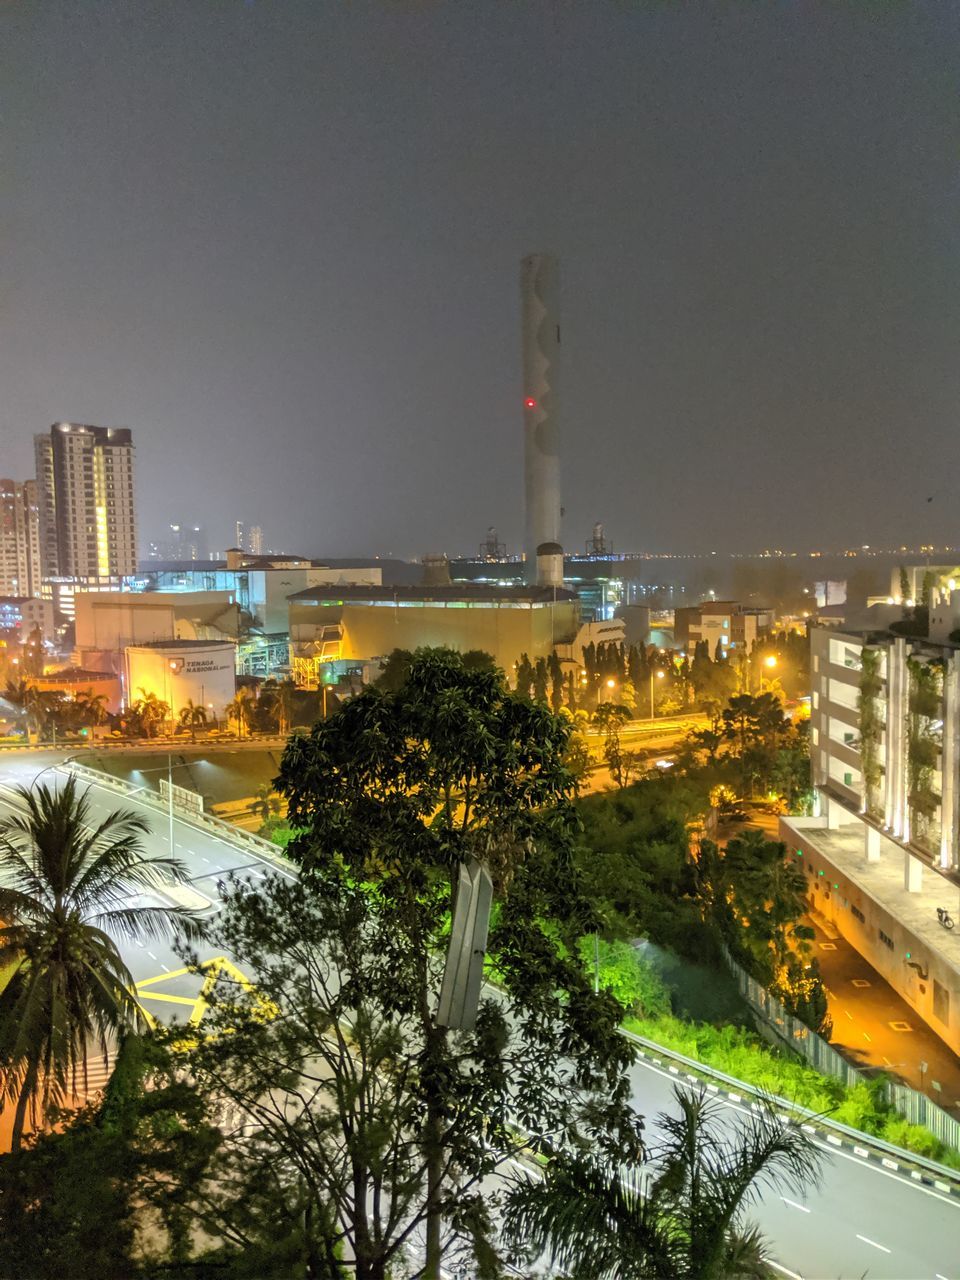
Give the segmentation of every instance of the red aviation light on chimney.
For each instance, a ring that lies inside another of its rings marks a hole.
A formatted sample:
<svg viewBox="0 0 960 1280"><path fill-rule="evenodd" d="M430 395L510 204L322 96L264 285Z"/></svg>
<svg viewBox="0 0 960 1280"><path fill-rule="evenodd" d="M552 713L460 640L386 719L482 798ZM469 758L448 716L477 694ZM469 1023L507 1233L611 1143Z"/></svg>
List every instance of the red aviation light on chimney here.
<svg viewBox="0 0 960 1280"><path fill-rule="evenodd" d="M525 408L529 409L533 409L537 407L537 402L535 398L531 396L524 397L524 404Z"/></svg>

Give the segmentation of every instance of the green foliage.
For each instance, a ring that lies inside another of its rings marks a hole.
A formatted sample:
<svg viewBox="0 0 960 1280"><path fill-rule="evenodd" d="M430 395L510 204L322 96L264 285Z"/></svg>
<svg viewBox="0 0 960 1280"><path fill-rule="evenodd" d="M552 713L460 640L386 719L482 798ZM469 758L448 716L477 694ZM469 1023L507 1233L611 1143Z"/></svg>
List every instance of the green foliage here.
<svg viewBox="0 0 960 1280"><path fill-rule="evenodd" d="M875 818L881 815L880 785L882 774L879 758L883 729L883 723L879 705L879 696L883 687L880 672L882 656L879 650L865 646L862 650L858 702L861 759L865 791L865 801L867 812Z"/></svg>
<svg viewBox="0 0 960 1280"><path fill-rule="evenodd" d="M596 962L599 957L599 985L601 989L609 990L626 1012L639 1017L654 1017L668 1014L670 1010L670 995L655 970L638 956L634 945L618 939L612 941L587 937L580 942L580 953L587 973L596 973Z"/></svg>
<svg viewBox="0 0 960 1280"><path fill-rule="evenodd" d="M57 1131L35 1135L17 1152L0 1157L0 1276L56 1280L68 1276L83 1280L125 1280L129 1277L175 1274L170 1265L181 1256L185 1228L183 1208L220 1142L217 1130L205 1123L203 1105L193 1089L175 1079L151 1042L132 1035L125 1040L102 1102L72 1113L59 1113ZM149 1075L152 1087L143 1088Z"/></svg>
<svg viewBox="0 0 960 1280"><path fill-rule="evenodd" d="M748 829L721 848L711 841L702 841L698 865L700 896L708 918L720 934L734 958L793 1013L814 1030L828 1036L830 1027L826 998L815 959L806 963L808 932L798 924L806 909L806 879L782 842L771 840L761 831Z"/></svg>
<svg viewBox="0 0 960 1280"><path fill-rule="evenodd" d="M384 922L375 956L382 983L375 988L382 1010L413 1019L422 1043L420 1109L415 1145L427 1170L427 1254L439 1266L439 1218L455 1213L446 1188L448 1161L466 1171L484 1168L506 1141L507 1128L496 1119L511 1105L520 1109L521 1123L535 1135L546 1124L558 1141L587 1133L603 1149L624 1151L637 1142L635 1119L626 1107L624 1071L632 1052L615 1032L622 1010L609 993L595 993L578 960L579 939L598 924L572 853L574 780L563 765L570 730L564 719L506 687L499 671L467 670L458 655L446 650L417 651L403 685L394 692L368 688L333 718L290 742L284 755L278 787L287 798L289 823L299 831L286 852L301 865L303 884L329 898L332 876L375 896ZM444 950L458 869L474 860L488 869L498 901L486 946L521 1037L523 1052L509 1057L493 1010L481 1005L485 1042L469 1051L484 1058L473 1085L503 1092L460 1108L459 1039L436 1021L432 996L436 983L431 960ZM483 1223L477 1218L475 1240L484 1239ZM447 1126L450 1115L459 1117L455 1131ZM464 1210L454 1215L465 1226Z"/></svg>
<svg viewBox="0 0 960 1280"><path fill-rule="evenodd" d="M5 882L0 890L0 969L0 1081L5 1099L16 1102L12 1141L14 1151L19 1146L28 1114L35 1124L44 1124L50 1111L78 1092L91 1050L107 1055L116 1037L143 1019L133 993L134 981L113 938L139 940L194 926L190 913L175 908L130 906L131 897L169 879L184 880L187 871L178 860L165 856L147 856L140 840L150 824L132 811L118 810L97 821L72 776L58 791L40 784L32 790L17 788L26 812L0 823L0 868Z"/></svg>
<svg viewBox="0 0 960 1280"><path fill-rule="evenodd" d="M698 787L686 779L659 777L641 781L616 793L598 794L581 798L577 806L583 829L576 843L576 858L584 890L602 921L604 935L629 940L643 936L685 954L697 954L704 942L699 910L694 896L696 887L688 857L687 822L694 813L706 807L706 797Z"/></svg>
<svg viewBox="0 0 960 1280"><path fill-rule="evenodd" d="M940 836L940 825L937 818L941 797L935 786L942 736L942 719L943 669L939 663L908 658L907 663L910 680L907 754L908 772L908 796L911 814L911 838L932 852L937 852Z"/></svg>

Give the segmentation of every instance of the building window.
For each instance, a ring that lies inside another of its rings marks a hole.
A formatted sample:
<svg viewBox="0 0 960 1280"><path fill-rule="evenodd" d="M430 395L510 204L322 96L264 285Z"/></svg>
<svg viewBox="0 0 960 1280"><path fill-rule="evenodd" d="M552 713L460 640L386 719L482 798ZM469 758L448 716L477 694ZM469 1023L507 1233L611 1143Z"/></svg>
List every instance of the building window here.
<svg viewBox="0 0 960 1280"><path fill-rule="evenodd" d="M850 910L853 916L862 923L865 923L865 914L858 908L851 904Z"/></svg>
<svg viewBox="0 0 960 1280"><path fill-rule="evenodd" d="M843 775L843 781L844 785L848 787L852 787L853 783L853 774L849 771L845 771Z"/></svg>
<svg viewBox="0 0 960 1280"><path fill-rule="evenodd" d="M950 994L948 989L934 978L933 987L933 1014L944 1026L949 1026L950 1010Z"/></svg>
<svg viewBox="0 0 960 1280"><path fill-rule="evenodd" d="M894 946L893 939L880 928L878 932L880 940L887 948L893 950Z"/></svg>

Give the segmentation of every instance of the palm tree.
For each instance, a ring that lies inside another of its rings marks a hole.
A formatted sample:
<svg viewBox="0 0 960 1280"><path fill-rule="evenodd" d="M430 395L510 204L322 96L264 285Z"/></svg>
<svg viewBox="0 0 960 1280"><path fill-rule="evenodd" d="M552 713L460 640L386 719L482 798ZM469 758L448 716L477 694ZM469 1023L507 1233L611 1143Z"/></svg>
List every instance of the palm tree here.
<svg viewBox="0 0 960 1280"><path fill-rule="evenodd" d="M12 1149L19 1149L27 1114L40 1123L85 1078L88 1056L93 1048L105 1054L123 1030L143 1024L143 1014L134 994L134 982L113 939L142 940L180 929L187 937L199 937L200 929L193 914L180 908L136 905L137 895L168 880L185 880L186 870L176 858L146 855L140 837L151 829L146 819L128 810L116 810L98 822L72 777L59 791L43 786L16 789L26 812L0 824L0 1002L0 1095L16 1102Z"/></svg>
<svg viewBox="0 0 960 1280"><path fill-rule="evenodd" d="M270 783L264 783L258 789L251 807L252 812L261 819L260 834L265 834L269 831L272 819L281 817L283 807L283 801L281 796L275 791Z"/></svg>
<svg viewBox="0 0 960 1280"><path fill-rule="evenodd" d="M285 737L289 734L292 714L295 686L292 680L275 681L270 679L261 687L260 698L261 704L265 704L270 715L276 719L278 734Z"/></svg>
<svg viewBox="0 0 960 1280"><path fill-rule="evenodd" d="M5 700L22 709L26 715L28 732L39 736L47 720L50 709L49 700L42 691L21 677L15 681L8 681L4 694Z"/></svg>
<svg viewBox="0 0 960 1280"><path fill-rule="evenodd" d="M141 696L134 706L133 710L139 719L147 737L155 737L157 727L168 719L170 714L170 706L153 692L147 692L142 687L138 690Z"/></svg>
<svg viewBox="0 0 960 1280"><path fill-rule="evenodd" d="M208 719L206 709L203 704L195 704L192 699L188 699L187 703L182 707L179 716L180 724L189 728L192 741L196 739L196 728L206 728Z"/></svg>
<svg viewBox="0 0 960 1280"><path fill-rule="evenodd" d="M236 720L238 737L242 737L244 724L248 721L251 697L250 690L245 686L239 686L236 690L235 697L225 708L228 719Z"/></svg>
<svg viewBox="0 0 960 1280"><path fill-rule="evenodd" d="M542 1181L518 1180L507 1197L505 1220L508 1237L521 1252L534 1256L547 1251L567 1275L601 1280L634 1280L654 1276L659 1280L751 1280L768 1275L760 1232L745 1222L745 1210L768 1188L802 1191L816 1177L822 1157L801 1130L783 1124L771 1107L754 1113L731 1132L722 1104L701 1088L696 1092L674 1089L679 1112L657 1117L664 1139L651 1153L649 1169L618 1168L566 1155L551 1158Z"/></svg>
<svg viewBox="0 0 960 1280"><path fill-rule="evenodd" d="M106 704L107 700L105 694L95 694L89 689L84 691L78 691L74 699L78 716L81 723L89 723L96 727L103 724L107 717Z"/></svg>

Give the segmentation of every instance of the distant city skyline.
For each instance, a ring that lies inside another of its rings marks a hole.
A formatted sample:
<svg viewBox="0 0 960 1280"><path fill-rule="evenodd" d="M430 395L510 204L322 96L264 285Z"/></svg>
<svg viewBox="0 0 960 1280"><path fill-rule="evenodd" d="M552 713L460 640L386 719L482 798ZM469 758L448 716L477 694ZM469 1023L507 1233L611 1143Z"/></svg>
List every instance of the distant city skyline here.
<svg viewBox="0 0 960 1280"><path fill-rule="evenodd" d="M272 546L323 556L470 552L491 524L512 551L521 547L523 419L517 262L526 252L554 252L563 264L564 406L561 427L564 549L579 550L599 519L621 549L687 551L951 541L960 380L960 270L955 213L959 10L955 7L619 5L318 6L310 0L269 4L73 6L53 1L6 7L2 18L8 137L7 290L0 351L2 474L29 477L32 437L60 418L130 427L136 439L142 529L159 530L174 510L197 512L217 543L239 510L259 513Z"/></svg>

